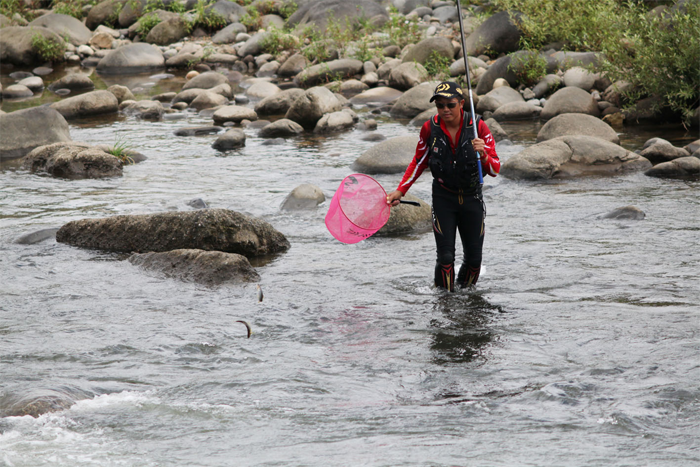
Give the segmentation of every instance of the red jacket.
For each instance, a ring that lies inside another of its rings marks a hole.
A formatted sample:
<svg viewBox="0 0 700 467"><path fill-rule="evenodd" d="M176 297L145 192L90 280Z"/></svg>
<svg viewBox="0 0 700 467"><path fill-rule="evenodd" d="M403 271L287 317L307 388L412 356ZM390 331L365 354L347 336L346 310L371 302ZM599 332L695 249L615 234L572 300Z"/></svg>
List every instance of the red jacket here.
<svg viewBox="0 0 700 467"><path fill-rule="evenodd" d="M405 195L412 185L419 177L428 166L429 157L428 142L430 140L431 126L431 122L427 120L421 128L419 140L417 146L415 155L405 172L403 177L397 189ZM489 129L483 120L480 120L477 130L478 135L485 143L485 156L481 160L483 174L496 177L500 170L500 161L495 149L495 142L491 134ZM459 141L463 125L464 111L460 121L460 126L455 139ZM450 134L447 130L443 121L439 120L442 129L445 134ZM448 138L453 152L455 151L454 143L451 138ZM438 114L432 117L438 123Z"/></svg>

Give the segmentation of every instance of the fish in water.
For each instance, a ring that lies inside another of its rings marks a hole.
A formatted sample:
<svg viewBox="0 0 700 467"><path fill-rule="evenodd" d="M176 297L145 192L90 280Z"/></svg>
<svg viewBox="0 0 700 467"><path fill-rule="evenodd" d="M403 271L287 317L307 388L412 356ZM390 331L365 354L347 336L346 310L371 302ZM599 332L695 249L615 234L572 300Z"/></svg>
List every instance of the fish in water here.
<svg viewBox="0 0 700 467"><path fill-rule="evenodd" d="M241 323L245 325L247 330L247 338L250 338L251 334L252 334L252 330L249 324L246 321L240 320L235 321Z"/></svg>
<svg viewBox="0 0 700 467"><path fill-rule="evenodd" d="M258 285L260 284L256 285L257 292L257 296L258 302L262 302L264 297L262 289L260 285Z"/></svg>

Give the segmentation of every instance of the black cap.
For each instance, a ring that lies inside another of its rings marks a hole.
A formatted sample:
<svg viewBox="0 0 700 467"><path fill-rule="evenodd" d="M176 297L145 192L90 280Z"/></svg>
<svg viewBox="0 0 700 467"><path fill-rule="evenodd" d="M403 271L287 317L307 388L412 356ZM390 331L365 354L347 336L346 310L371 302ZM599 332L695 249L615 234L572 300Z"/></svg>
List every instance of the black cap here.
<svg viewBox="0 0 700 467"><path fill-rule="evenodd" d="M429 101L432 102L439 97L465 99L463 91L459 85L454 82L447 81L440 83L435 89L434 94Z"/></svg>

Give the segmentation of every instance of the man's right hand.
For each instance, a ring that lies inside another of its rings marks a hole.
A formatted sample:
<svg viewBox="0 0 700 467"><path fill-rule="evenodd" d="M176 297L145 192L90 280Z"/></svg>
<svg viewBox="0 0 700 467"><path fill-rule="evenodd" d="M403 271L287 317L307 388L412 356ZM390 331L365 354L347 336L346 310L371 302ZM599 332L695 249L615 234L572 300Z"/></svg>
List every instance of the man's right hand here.
<svg viewBox="0 0 700 467"><path fill-rule="evenodd" d="M402 192L398 190L392 192L387 195L387 204L391 206L392 207L394 207L398 205L400 200L403 196Z"/></svg>

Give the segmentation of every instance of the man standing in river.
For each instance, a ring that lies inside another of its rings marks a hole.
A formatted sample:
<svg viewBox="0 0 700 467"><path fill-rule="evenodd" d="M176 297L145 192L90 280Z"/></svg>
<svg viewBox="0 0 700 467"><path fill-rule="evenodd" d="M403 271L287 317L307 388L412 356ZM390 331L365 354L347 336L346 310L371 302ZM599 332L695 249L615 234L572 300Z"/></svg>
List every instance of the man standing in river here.
<svg viewBox="0 0 700 467"><path fill-rule="evenodd" d="M481 163L482 173L495 177L500 169L500 162L495 150L495 142L487 126L478 115L474 118L464 110L464 92L455 82L442 82L436 88L430 101L435 102L438 113L427 121L421 129L415 155L396 190L387 196L387 203L394 208L426 168L430 167L434 179L432 187L433 209L433 228L437 250L437 262L435 268L435 285L453 292L455 283L454 270L456 233L459 229L463 248L464 258L455 282L461 287L473 286L478 281L482 259L482 251L485 229L484 222L486 213L477 164ZM477 125L478 138L472 140L468 137L473 134L473 125Z"/></svg>

